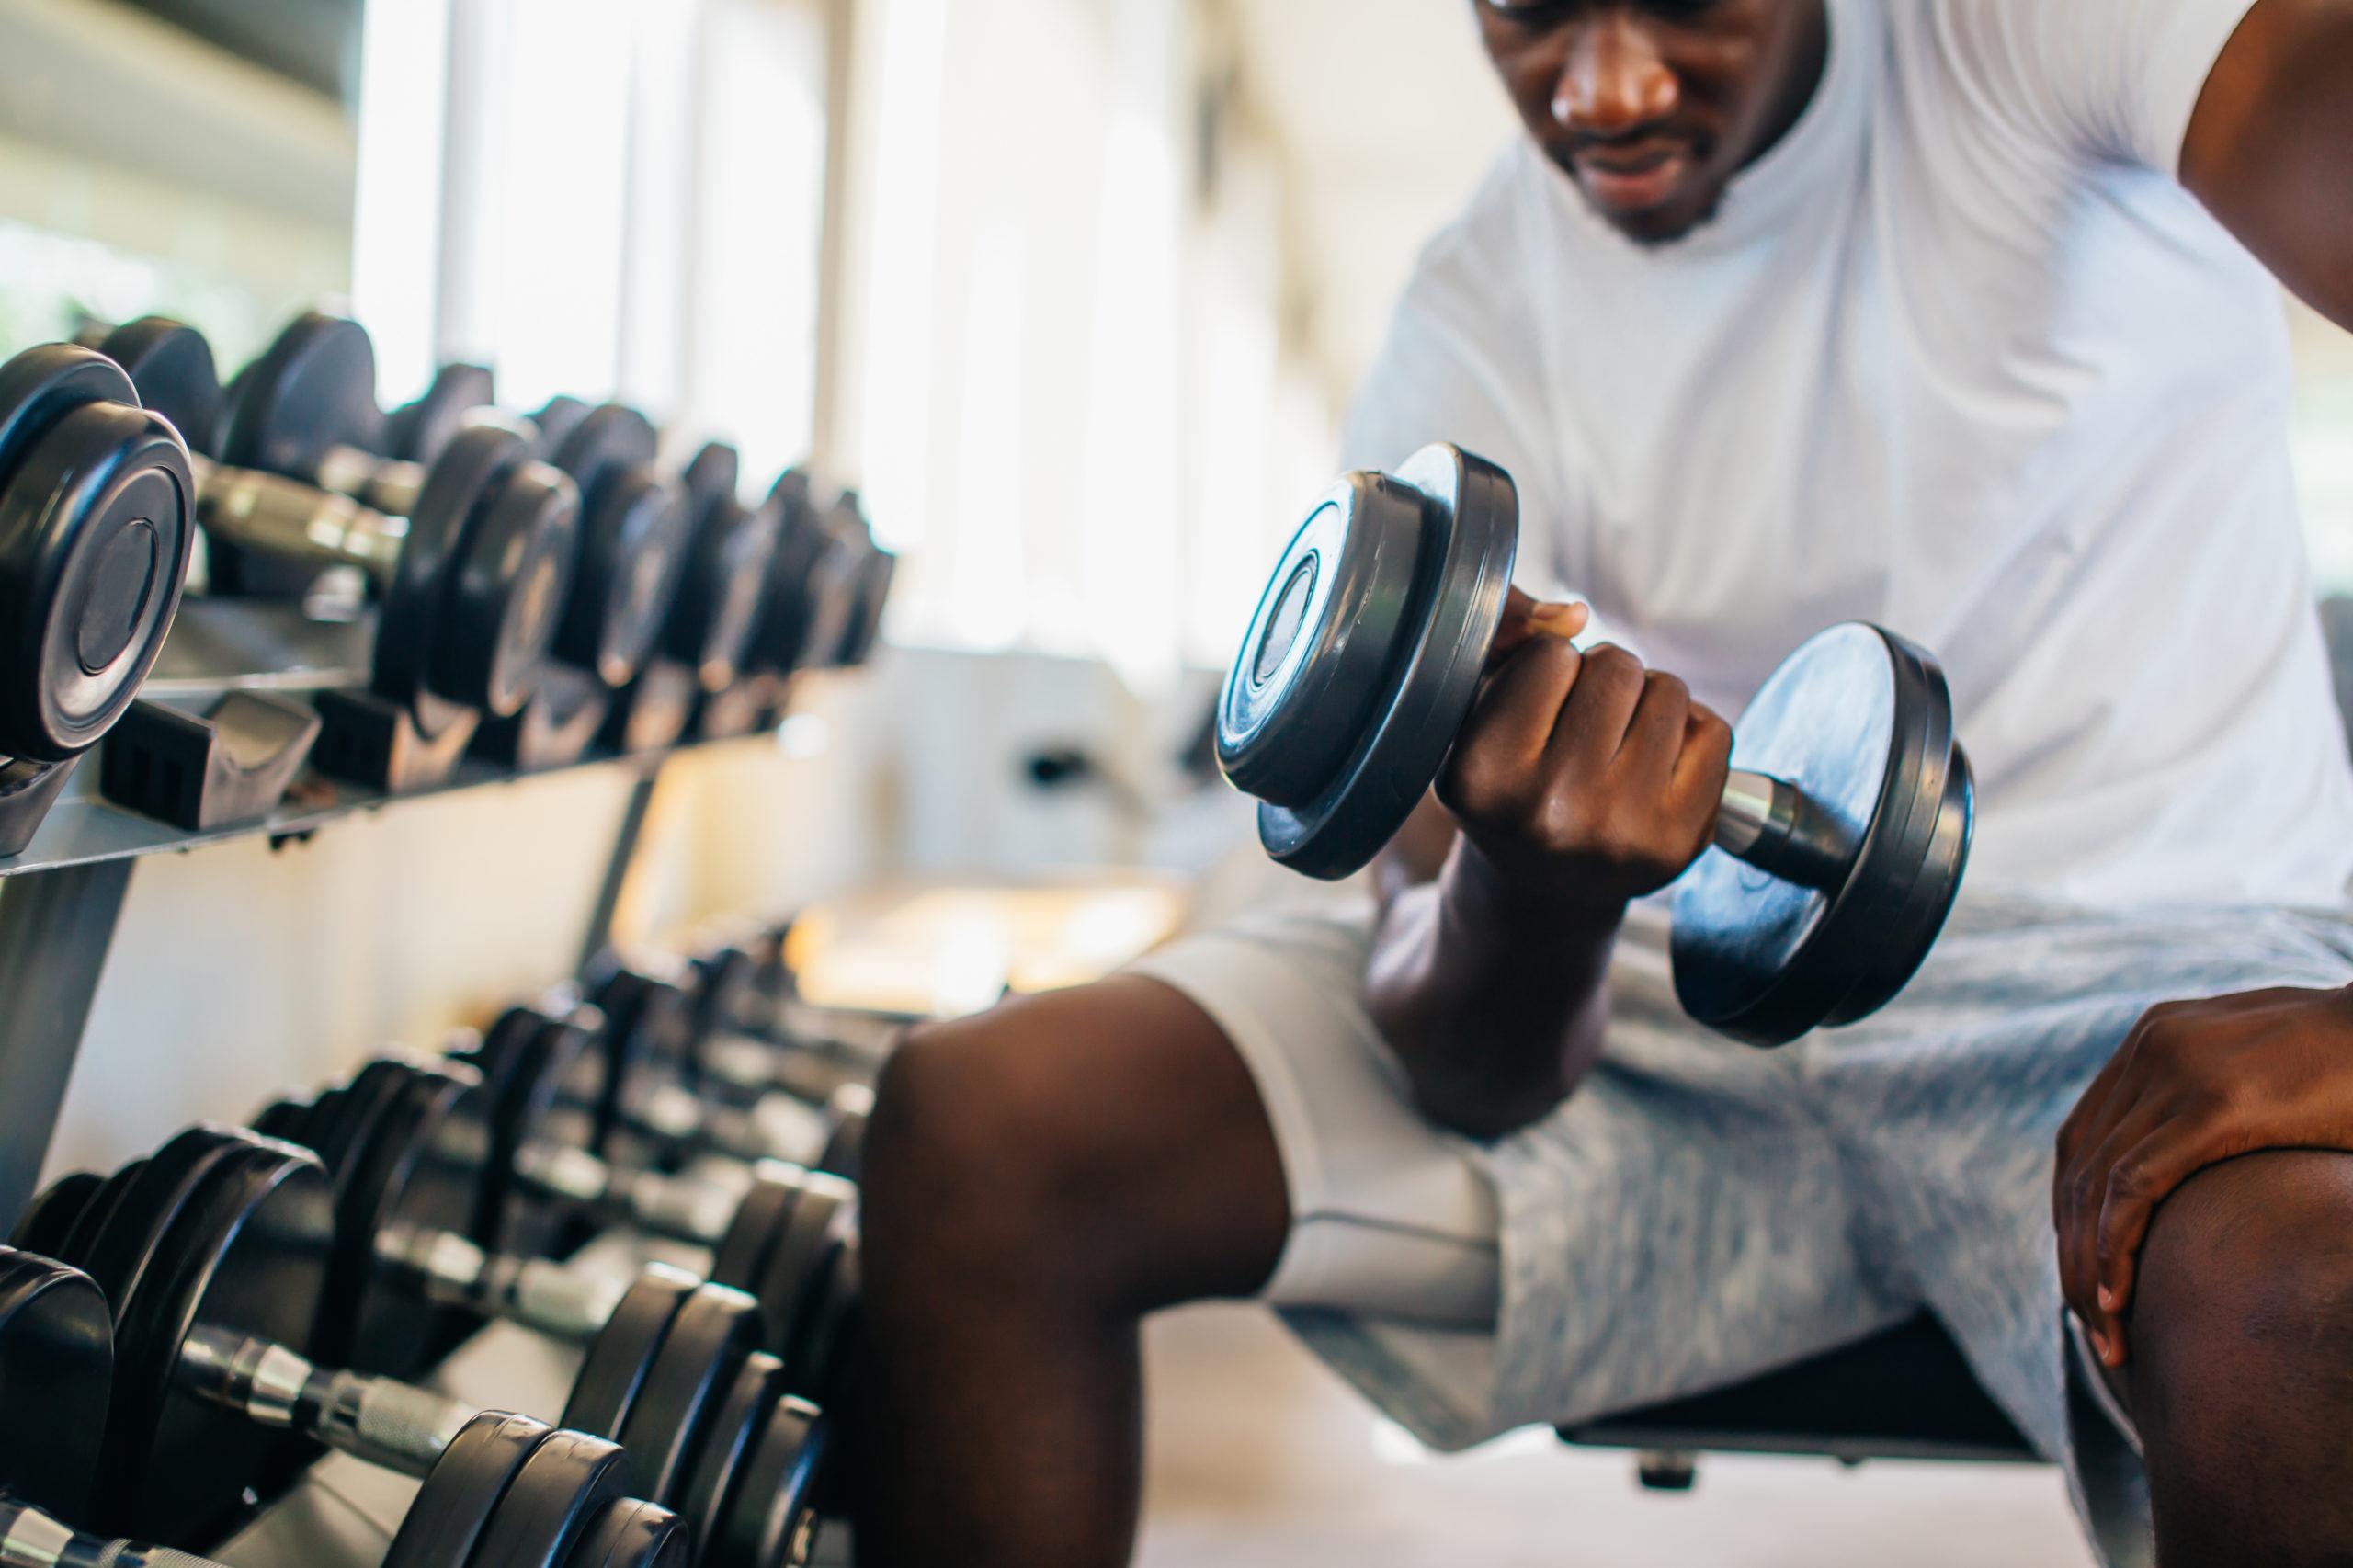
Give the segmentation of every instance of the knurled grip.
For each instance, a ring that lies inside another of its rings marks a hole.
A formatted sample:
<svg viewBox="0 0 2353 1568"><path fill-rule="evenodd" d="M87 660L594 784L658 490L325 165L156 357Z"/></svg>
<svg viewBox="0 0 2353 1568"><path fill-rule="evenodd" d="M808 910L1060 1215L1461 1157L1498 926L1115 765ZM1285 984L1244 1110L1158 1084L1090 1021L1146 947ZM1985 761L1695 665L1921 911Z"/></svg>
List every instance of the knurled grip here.
<svg viewBox="0 0 2353 1568"><path fill-rule="evenodd" d="M585 1344L605 1327L619 1304L623 1288L546 1259L495 1259L487 1276L495 1315L564 1340Z"/></svg>
<svg viewBox="0 0 2353 1568"><path fill-rule="evenodd" d="M313 1435L357 1459L423 1479L478 1411L463 1403L406 1384L348 1373L337 1373L329 1378Z"/></svg>

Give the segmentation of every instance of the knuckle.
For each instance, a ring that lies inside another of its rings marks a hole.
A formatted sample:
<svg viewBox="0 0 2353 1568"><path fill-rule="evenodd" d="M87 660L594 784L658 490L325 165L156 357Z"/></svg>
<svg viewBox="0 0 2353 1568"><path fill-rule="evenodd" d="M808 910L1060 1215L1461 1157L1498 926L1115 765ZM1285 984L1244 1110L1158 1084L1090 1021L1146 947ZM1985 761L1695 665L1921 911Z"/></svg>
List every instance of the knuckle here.
<svg viewBox="0 0 2353 1568"><path fill-rule="evenodd" d="M1644 665L1631 652L1617 644L1607 643L1597 646L1584 656L1587 672L1612 683L1629 683L1641 679L1644 673Z"/></svg>

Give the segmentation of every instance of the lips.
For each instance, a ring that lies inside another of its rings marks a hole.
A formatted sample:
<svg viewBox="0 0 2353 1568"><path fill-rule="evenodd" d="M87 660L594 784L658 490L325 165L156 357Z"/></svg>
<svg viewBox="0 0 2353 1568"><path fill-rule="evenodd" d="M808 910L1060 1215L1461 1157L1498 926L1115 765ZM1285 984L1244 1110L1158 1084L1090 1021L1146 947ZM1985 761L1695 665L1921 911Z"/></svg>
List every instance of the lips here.
<svg viewBox="0 0 2353 1568"><path fill-rule="evenodd" d="M1637 212L1658 207L1673 197L1692 167L1692 155L1681 143L1586 148L1570 155L1574 174L1591 199L1604 209L1620 212Z"/></svg>

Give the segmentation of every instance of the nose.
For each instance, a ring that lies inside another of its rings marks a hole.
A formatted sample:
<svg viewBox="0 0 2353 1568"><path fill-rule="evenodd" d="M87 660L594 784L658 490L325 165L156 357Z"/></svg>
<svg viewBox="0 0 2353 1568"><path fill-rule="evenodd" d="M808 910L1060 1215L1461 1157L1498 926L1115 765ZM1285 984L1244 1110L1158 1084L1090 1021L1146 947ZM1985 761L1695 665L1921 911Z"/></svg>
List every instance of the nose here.
<svg viewBox="0 0 2353 1568"><path fill-rule="evenodd" d="M1645 27L1625 9L1613 7L1576 30L1569 44L1551 103L1554 119L1566 131L1600 139L1620 139L1671 116L1679 105L1680 82Z"/></svg>

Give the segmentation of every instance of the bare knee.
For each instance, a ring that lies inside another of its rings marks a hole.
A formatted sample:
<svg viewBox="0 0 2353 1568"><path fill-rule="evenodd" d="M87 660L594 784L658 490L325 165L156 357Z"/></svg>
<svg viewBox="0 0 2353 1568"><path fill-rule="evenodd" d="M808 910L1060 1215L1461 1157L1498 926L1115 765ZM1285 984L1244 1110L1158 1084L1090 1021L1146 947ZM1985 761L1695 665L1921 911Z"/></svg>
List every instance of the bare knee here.
<svg viewBox="0 0 2353 1568"><path fill-rule="evenodd" d="M1188 1002L1152 982L1127 979L1011 1003L981 1017L919 1028L892 1054L881 1078L870 1129L861 1207L869 1253L917 1255L926 1273L951 1269L968 1280L993 1277L1157 1302L1198 1293L1251 1288L1270 1269L1289 1221L1278 1156L1248 1074L1210 1021Z"/></svg>
<svg viewBox="0 0 2353 1568"><path fill-rule="evenodd" d="M2353 1475L2344 1435L2353 1423L2353 1155L2292 1150L2241 1158L2201 1173L2162 1208L2147 1239L2131 1324L2131 1399L2148 1449L2161 1554L2167 1562L2340 1565L2353 1561Z"/></svg>

